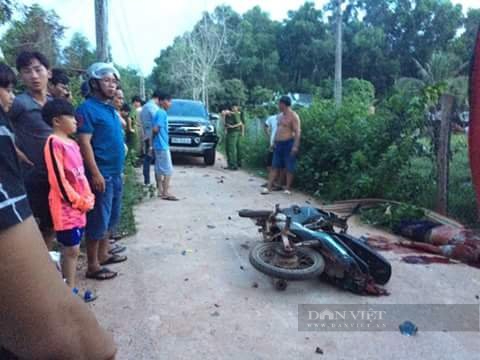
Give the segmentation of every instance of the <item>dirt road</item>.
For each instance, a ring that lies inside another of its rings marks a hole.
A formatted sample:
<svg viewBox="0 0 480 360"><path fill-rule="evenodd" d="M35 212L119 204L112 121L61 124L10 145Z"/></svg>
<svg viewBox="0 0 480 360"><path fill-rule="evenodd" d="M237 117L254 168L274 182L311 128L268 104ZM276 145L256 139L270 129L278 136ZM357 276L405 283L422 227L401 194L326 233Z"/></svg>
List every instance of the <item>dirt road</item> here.
<svg viewBox="0 0 480 360"><path fill-rule="evenodd" d="M102 324L114 333L119 349L118 359L418 359L479 359L480 337L479 333L419 332L416 337L404 337L398 332L365 333L353 332L298 332L298 304L477 304L480 291L480 271L463 265L410 265L400 262L400 254L384 253L393 262L394 274L388 286L391 296L379 298L360 297L334 288L318 281L291 283L287 291L280 293L273 289L270 279L254 270L248 262L248 248L260 238L253 223L237 217L237 210L244 208L272 208L277 202L283 206L312 200L300 194L289 195L277 194L266 197L259 195L261 180L243 172L227 172L219 167L205 168L195 161L190 164L177 165L173 183L173 192L183 200L177 203L153 199L141 204L136 211L139 233L127 241L129 262L113 267L120 272L119 278L109 282L87 284L96 289L100 297L92 307ZM351 232L362 235L373 230L356 226ZM323 350L324 355L314 353L318 346Z"/></svg>

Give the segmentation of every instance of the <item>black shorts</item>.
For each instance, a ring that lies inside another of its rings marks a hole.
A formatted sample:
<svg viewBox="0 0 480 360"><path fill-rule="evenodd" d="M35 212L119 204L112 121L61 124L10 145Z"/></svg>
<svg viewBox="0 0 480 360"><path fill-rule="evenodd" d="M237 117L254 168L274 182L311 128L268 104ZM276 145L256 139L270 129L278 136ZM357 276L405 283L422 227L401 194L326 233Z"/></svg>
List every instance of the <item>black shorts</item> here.
<svg viewBox="0 0 480 360"><path fill-rule="evenodd" d="M266 158L266 166L268 167L272 167L273 161L273 152L271 151L269 151Z"/></svg>
<svg viewBox="0 0 480 360"><path fill-rule="evenodd" d="M46 232L52 231L53 227L53 223L49 207L49 195L50 187L47 180L39 180L35 182L28 181L25 185L27 194L31 209L41 231Z"/></svg>

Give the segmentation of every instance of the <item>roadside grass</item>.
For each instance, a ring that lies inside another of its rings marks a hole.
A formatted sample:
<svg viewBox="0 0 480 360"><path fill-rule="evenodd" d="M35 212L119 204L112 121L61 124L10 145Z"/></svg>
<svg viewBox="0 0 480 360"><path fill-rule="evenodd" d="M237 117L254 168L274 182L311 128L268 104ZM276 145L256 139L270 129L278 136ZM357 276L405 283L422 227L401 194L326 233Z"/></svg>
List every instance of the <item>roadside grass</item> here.
<svg viewBox="0 0 480 360"><path fill-rule="evenodd" d="M136 151L130 151L127 157L125 170L124 186L121 219L118 230L120 234L124 234L126 236L133 236L137 231L134 211L134 207L142 201L147 195L141 183L137 178L134 165L138 158Z"/></svg>

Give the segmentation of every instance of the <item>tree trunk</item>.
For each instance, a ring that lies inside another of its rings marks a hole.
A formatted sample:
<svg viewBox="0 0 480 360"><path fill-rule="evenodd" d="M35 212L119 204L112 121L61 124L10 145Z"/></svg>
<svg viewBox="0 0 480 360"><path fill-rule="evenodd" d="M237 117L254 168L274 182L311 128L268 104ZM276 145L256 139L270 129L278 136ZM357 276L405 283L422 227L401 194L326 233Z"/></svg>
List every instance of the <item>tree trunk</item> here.
<svg viewBox="0 0 480 360"><path fill-rule="evenodd" d="M335 69L335 83L334 92L335 102L338 108L342 103L342 21L343 23L342 14L342 10L341 8L342 4L342 0L337 0L337 6L336 19L337 23L336 36L336 46Z"/></svg>
<svg viewBox="0 0 480 360"><path fill-rule="evenodd" d="M450 95L443 95L441 98L441 120L438 144L437 161L437 201L436 208L437 212L443 215L447 215L448 207L448 190L449 168L449 160L450 140L451 126L450 122L452 115L454 101L454 97Z"/></svg>

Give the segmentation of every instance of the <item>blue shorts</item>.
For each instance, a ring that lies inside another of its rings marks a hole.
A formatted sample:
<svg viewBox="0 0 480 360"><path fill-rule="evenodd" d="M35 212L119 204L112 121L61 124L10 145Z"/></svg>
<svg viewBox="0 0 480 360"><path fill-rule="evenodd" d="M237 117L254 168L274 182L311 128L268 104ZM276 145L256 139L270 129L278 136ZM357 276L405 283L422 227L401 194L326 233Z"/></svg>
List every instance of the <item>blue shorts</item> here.
<svg viewBox="0 0 480 360"><path fill-rule="evenodd" d="M273 155L272 168L279 170L280 169L286 169L290 173L294 173L296 167L297 157L291 154L295 141L294 139L284 141L279 141L275 142L274 152Z"/></svg>
<svg viewBox="0 0 480 360"><path fill-rule="evenodd" d="M84 232L84 228L77 228L73 229L64 231L58 231L56 234L57 241L61 243L63 246L67 247L71 247L78 246L80 243L82 239Z"/></svg>
<svg viewBox="0 0 480 360"><path fill-rule="evenodd" d="M123 189L123 180L121 175L109 176L104 177L105 181L105 193L95 193L95 204L94 209L87 214L86 239L98 241L104 239L108 232L114 232L120 221Z"/></svg>
<svg viewBox="0 0 480 360"><path fill-rule="evenodd" d="M172 176L173 174L173 166L172 161L171 154L170 150L155 150L155 173L156 175L167 176Z"/></svg>

